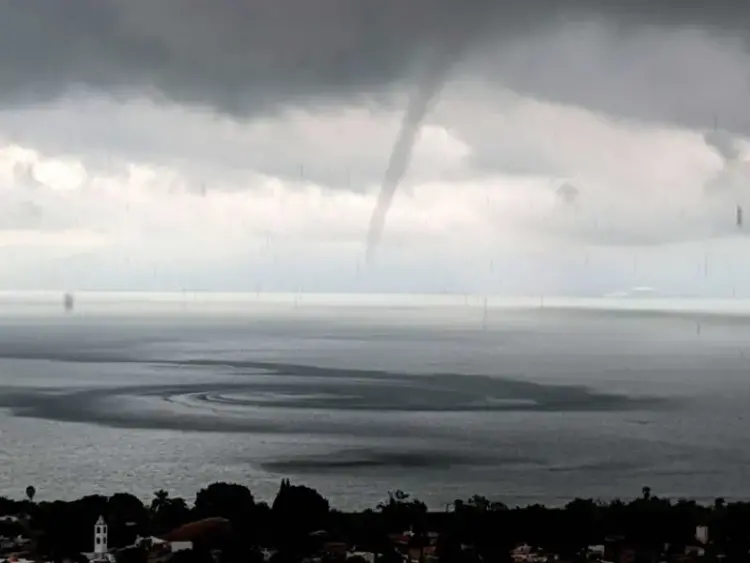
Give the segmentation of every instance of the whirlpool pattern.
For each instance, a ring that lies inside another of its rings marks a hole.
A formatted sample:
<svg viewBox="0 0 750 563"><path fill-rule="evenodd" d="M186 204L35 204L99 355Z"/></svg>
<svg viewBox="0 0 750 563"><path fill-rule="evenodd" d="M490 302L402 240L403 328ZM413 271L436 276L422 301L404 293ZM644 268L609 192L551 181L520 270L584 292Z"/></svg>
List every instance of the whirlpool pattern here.
<svg viewBox="0 0 750 563"><path fill-rule="evenodd" d="M432 413L442 413L447 416L465 413L521 412L525 411L558 412L613 411L666 408L670 403L657 397L632 397L596 391L586 387L545 384L515 379L465 374L414 375L374 370L330 368L306 365L260 362L236 362L197 359L185 361L155 361L150 364L165 369L193 368L207 372L206 381L171 384L135 385L98 388L5 388L0 396L0 406L10 408L16 415L67 421L86 422L119 427L176 429L196 431L285 432L315 429L319 432L348 433L352 427L342 427L341 423L357 424L357 413L380 416L384 422ZM370 431L378 432L376 423Z"/></svg>

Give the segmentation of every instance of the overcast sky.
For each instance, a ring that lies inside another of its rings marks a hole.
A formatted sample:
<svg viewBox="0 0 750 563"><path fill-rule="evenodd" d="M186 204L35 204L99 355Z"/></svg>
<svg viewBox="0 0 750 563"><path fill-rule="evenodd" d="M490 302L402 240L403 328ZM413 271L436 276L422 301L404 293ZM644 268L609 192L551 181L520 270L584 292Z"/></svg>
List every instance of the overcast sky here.
<svg viewBox="0 0 750 563"><path fill-rule="evenodd" d="M659 2L573 0L98 0L13 0L0 5L0 289L84 289L477 292L598 295L645 285L670 294L750 295L750 226L736 227L736 206L750 206L750 5L747 1L663 0ZM373 264L363 261L367 228L409 98L418 91L425 69L442 65L446 81L419 130L410 167L387 214L384 235Z"/></svg>

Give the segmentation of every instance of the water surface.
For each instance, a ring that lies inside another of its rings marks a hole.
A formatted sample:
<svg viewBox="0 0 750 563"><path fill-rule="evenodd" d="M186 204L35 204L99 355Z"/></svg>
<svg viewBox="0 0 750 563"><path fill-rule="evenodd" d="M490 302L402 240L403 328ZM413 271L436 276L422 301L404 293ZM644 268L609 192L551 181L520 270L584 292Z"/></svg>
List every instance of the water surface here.
<svg viewBox="0 0 750 563"><path fill-rule="evenodd" d="M147 498L159 487L187 496L216 479L246 483L260 498L272 498L283 476L315 486L341 508L373 506L395 487L413 493L435 507L478 492L510 504L532 502L562 503L575 495L601 497L636 495L645 484L659 494L700 498L749 496L745 447L750 435L744 414L750 393L750 304L742 301L568 300L489 300L486 312L481 299L460 297L79 294L73 314L64 314L61 295L2 294L0 308L0 493L20 497L28 483L37 486L39 498L70 498L94 492L130 491Z"/></svg>

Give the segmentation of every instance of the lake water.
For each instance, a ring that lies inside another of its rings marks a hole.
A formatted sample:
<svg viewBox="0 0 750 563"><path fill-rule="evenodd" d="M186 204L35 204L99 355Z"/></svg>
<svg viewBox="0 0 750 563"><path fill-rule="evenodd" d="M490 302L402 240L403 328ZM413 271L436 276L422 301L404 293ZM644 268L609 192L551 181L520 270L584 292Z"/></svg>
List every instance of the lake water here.
<svg viewBox="0 0 750 563"><path fill-rule="evenodd" d="M28 484L36 485L39 499L72 498L91 493L133 492L147 500L159 487L190 498L199 488L219 479L247 484L259 498L271 500L283 476L317 488L340 509L374 506L392 489L404 489L435 507L477 493L511 504L532 502L561 503L575 496L634 496L647 484L656 494L704 499L750 497L747 405L750 398L750 303L738 300L719 302L640 300L505 300L453 297L94 294L77 294L75 312L65 315L60 294L0 294L0 494L20 497Z"/></svg>

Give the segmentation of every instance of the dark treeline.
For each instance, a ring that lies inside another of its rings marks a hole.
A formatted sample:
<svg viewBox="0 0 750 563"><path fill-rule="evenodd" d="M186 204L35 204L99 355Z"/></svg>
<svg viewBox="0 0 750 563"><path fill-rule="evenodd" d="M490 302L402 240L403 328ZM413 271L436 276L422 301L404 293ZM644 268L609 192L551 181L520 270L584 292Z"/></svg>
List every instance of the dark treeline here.
<svg viewBox="0 0 750 563"><path fill-rule="evenodd" d="M256 561L260 556L259 547L278 549L277 560L293 560L320 551L325 542L343 542L359 550L383 554L386 562L393 550L391 536L411 529L413 544L437 541L436 554L441 561L509 561L511 548L525 543L559 555L562 560L580 560L587 545L606 543L614 535L643 552L664 553L666 543L674 553L683 553L687 546L695 545L696 526L709 526L711 543L709 549L726 556L726 561L747 561L750 547L750 503L716 501L708 507L689 500L671 501L653 494L647 487L635 500L604 502L576 498L564 507L552 508L539 505L511 508L479 496L453 503L448 511L429 511L425 504L400 491L393 492L376 507L356 513L333 510L326 499L312 488L283 481L273 503L257 502L248 488L239 484L215 483L199 491L192 506L183 499L158 490L149 504L130 494L120 492L109 497L93 495L74 501L35 502L33 488L29 488L25 501L0 498L0 515L28 515L17 522L0 523L0 535L25 534L32 536L38 553L59 561L92 550L92 528L99 515L104 516L109 526L109 546L115 548L131 545L137 536L164 536L184 524L211 517L222 517L230 523L227 533L204 537L195 546L192 558L202 549L220 549L222 562Z"/></svg>

